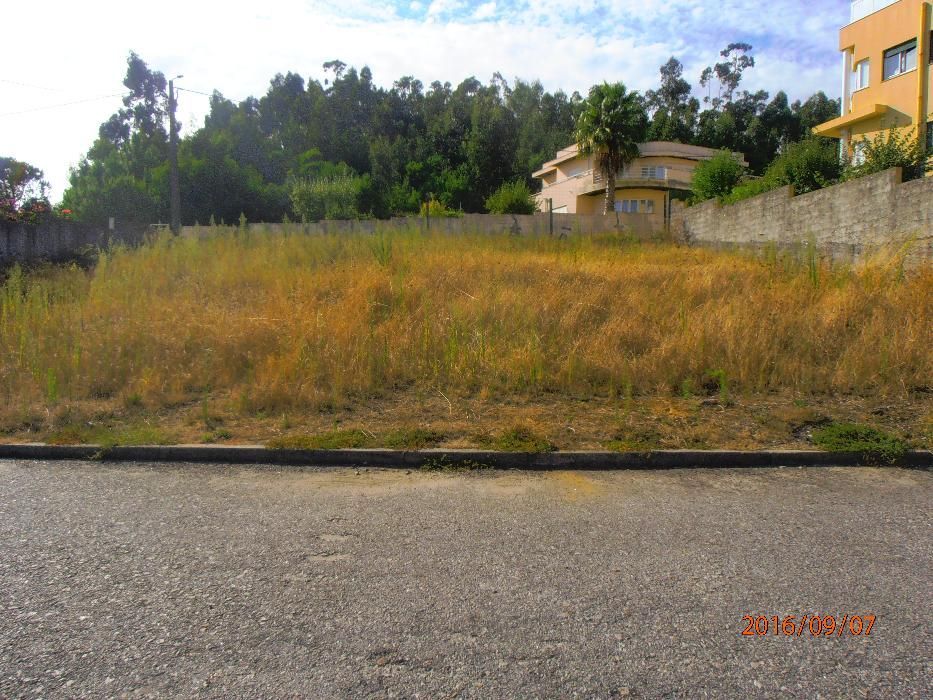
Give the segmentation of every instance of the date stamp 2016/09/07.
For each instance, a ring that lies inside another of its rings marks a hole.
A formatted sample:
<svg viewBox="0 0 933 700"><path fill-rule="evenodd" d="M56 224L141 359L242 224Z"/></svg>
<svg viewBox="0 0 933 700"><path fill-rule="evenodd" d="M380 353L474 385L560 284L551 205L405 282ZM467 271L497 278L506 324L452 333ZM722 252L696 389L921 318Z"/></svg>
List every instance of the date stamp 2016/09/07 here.
<svg viewBox="0 0 933 700"><path fill-rule="evenodd" d="M741 636L793 636L800 637L805 635L815 637L870 636L877 617L872 614L858 614L822 615L814 614L781 616L777 615L762 615L745 615L741 618L745 626L741 632Z"/></svg>

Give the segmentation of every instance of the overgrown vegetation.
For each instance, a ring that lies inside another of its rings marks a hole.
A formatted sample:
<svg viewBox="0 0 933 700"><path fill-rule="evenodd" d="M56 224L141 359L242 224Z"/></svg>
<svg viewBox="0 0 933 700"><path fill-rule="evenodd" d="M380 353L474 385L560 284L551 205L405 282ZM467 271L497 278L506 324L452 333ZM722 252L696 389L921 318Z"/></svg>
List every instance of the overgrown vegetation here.
<svg viewBox="0 0 933 700"><path fill-rule="evenodd" d="M522 179L511 182L505 183L500 187L487 199L485 204L488 211L493 214L533 214L536 210L536 203L533 194L527 184Z"/></svg>
<svg viewBox="0 0 933 700"><path fill-rule="evenodd" d="M358 200L363 184L361 178L354 177L346 172L314 179L300 180L293 183L291 190L292 209L300 221L319 221L323 219L357 219L360 215Z"/></svg>
<svg viewBox="0 0 933 700"><path fill-rule="evenodd" d="M802 194L820 189L837 183L842 173L842 166L838 153L838 145L834 140L811 137L791 145L773 161L761 178L749 180L738 185L729 193L722 198L723 203L732 203L785 186L793 185L795 194Z"/></svg>
<svg viewBox="0 0 933 700"><path fill-rule="evenodd" d="M720 151L710 159L699 163L694 171L692 180L694 201L703 201L715 198L722 198L729 194L741 180L746 170L731 152L725 151Z"/></svg>
<svg viewBox="0 0 933 700"><path fill-rule="evenodd" d="M694 176L694 202L716 198L728 205L788 185L793 185L795 194L803 194L845 181L881 172L893 167L902 167L904 180L916 179L933 170L933 155L916 136L916 130L896 129L891 128L872 137L855 140L854 146L859 155L857 164L840 159L837 141L813 136L787 145L768 167L762 177L752 177L728 161L723 154L698 166Z"/></svg>
<svg viewBox="0 0 933 700"><path fill-rule="evenodd" d="M871 426L848 423L832 423L813 432L813 443L827 451L857 453L868 463L883 464L892 464L905 454L909 446L903 439Z"/></svg>
<svg viewBox="0 0 933 700"><path fill-rule="evenodd" d="M193 404L200 434L221 427L212 417L221 405L240 416L278 416L411 392L438 397L445 411L461 397L568 397L679 396L704 389L724 400L769 391L904 396L928 386L933 372L933 274L927 267L905 275L894 257L855 269L834 266L806 252L756 259L739 253L628 243L617 236L579 236L566 239L382 232L374 236L303 235L299 225L282 233L231 235L226 228L203 240L165 236L139 249L105 252L92 272L77 268L12 269L0 289L0 418L11 424L76 401L112 401L130 411L155 411Z"/></svg>
<svg viewBox="0 0 933 700"><path fill-rule="evenodd" d="M861 163L849 165L844 171L844 179L849 180L883 171L893 167L902 167L904 180L916 179L922 177L933 169L933 156L927 148L925 143L919 139L915 129L890 129L878 133L870 139L866 138L855 141L855 149L860 152Z"/></svg>

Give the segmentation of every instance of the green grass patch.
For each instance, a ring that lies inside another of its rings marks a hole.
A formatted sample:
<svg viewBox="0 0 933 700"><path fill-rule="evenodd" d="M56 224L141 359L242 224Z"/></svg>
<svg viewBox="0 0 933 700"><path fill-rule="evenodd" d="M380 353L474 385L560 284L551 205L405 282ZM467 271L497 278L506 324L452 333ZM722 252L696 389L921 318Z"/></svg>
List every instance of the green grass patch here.
<svg viewBox="0 0 933 700"><path fill-rule="evenodd" d="M556 451L557 447L544 436L537 433L527 426L515 426L497 436L481 436L476 440L482 448L508 452L528 452L539 453Z"/></svg>
<svg viewBox="0 0 933 700"><path fill-rule="evenodd" d="M169 445L178 442L175 438L161 429L150 426L142 426L115 428L100 426L67 426L49 435L46 440L47 444L58 445L77 445L88 444L99 445L103 447L153 445Z"/></svg>
<svg viewBox="0 0 933 700"><path fill-rule="evenodd" d="M874 464L891 464L902 458L909 448L908 444L900 438L879 429L865 425L849 423L833 423L813 431L813 442L822 449L832 452L844 452L857 453L867 462Z"/></svg>
<svg viewBox="0 0 933 700"><path fill-rule="evenodd" d="M419 428L411 429L402 428L389 433L379 442L384 446L391 449L405 449L414 450L435 447L445 439L445 435L437 431Z"/></svg>
<svg viewBox="0 0 933 700"><path fill-rule="evenodd" d="M494 467L490 465L472 460L461 460L455 461L449 460L445 455L440 457L428 460L420 467L420 471L429 472L440 472L449 473L466 472L490 470Z"/></svg>
<svg viewBox="0 0 933 700"><path fill-rule="evenodd" d="M266 443L266 446L272 449L354 449L372 447L374 440L370 435L359 429L349 429L347 430L336 430L314 435L292 435L275 438Z"/></svg>
<svg viewBox="0 0 933 700"><path fill-rule="evenodd" d="M637 429L630 431L617 433L613 438L605 444L606 448L613 451L626 452L642 452L660 449L662 436L658 431L646 428L644 429Z"/></svg>
<svg viewBox="0 0 933 700"><path fill-rule="evenodd" d="M215 443L225 441L231 439L233 436L230 430L224 429L218 429L213 431L205 433L202 437L201 442L207 444Z"/></svg>

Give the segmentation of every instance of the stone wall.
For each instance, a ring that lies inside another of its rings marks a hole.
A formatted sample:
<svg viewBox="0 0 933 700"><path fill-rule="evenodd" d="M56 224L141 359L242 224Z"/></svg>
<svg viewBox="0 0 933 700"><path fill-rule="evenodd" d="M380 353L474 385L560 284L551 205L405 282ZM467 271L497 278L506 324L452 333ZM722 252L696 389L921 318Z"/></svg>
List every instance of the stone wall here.
<svg viewBox="0 0 933 700"><path fill-rule="evenodd" d="M845 261L855 261L883 247L894 245L909 245L908 261L912 264L927 264L933 261L933 177L902 183L902 169L894 168L884 172L795 197L792 187L786 187L728 206L712 200L689 208L674 201L671 218L671 234L676 239L699 245L757 247L771 246L790 247L812 240L823 254Z"/></svg>
<svg viewBox="0 0 933 700"><path fill-rule="evenodd" d="M495 235L525 235L534 236L561 235L572 236L620 230L646 240L666 235L665 231L654 226L649 217L620 213L614 216L571 214L553 214L553 224L548 214L539 213L532 215L506 215L466 214L460 217L443 218L433 217L429 221L420 217L399 217L388 220L333 220L302 224L248 224L250 230L270 231L299 230L309 234L324 233L367 233L418 230L427 230L454 234L465 233L475 233ZM207 226L185 226L181 233L186 236L209 236L214 229Z"/></svg>
<svg viewBox="0 0 933 700"><path fill-rule="evenodd" d="M37 260L61 261L77 258L96 248L105 248L117 242L137 246L144 238L149 226L139 224L118 224L112 232L105 227L51 219L35 225L0 221L0 267L16 262L27 262Z"/></svg>

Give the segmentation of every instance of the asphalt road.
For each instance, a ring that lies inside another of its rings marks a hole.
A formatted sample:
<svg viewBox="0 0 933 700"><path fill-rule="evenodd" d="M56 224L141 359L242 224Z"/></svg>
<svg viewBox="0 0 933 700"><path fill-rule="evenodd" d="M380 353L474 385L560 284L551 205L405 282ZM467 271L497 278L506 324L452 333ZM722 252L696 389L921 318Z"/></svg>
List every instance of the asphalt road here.
<svg viewBox="0 0 933 700"><path fill-rule="evenodd" d="M0 462L0 697L474 697L478 698L843 697L933 697L930 623L932 474L920 471L845 469L462 475L191 465ZM742 636L744 614L876 616L870 635L818 636Z"/></svg>

